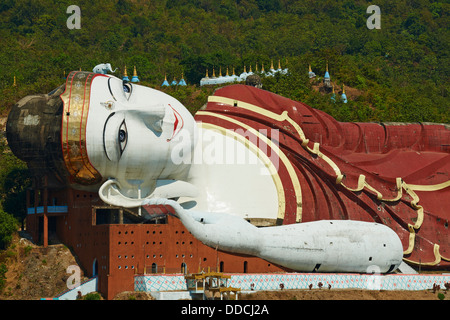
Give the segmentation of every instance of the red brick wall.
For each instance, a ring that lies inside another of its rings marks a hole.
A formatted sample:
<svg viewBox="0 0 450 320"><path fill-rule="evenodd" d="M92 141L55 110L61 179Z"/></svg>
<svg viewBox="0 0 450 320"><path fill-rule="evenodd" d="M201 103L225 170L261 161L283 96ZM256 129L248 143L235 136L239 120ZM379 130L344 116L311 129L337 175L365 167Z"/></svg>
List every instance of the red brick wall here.
<svg viewBox="0 0 450 320"><path fill-rule="evenodd" d="M94 271L94 261L97 261L98 289L107 299L112 299L118 292L134 290L134 274L152 273L152 264L157 264L158 272L175 273L181 273L183 262L187 268L187 272L194 273L201 271L217 270L229 273L241 273L280 272L284 271L277 266L258 258L225 253L206 246L197 240L189 233L178 219L172 216L168 216L167 224L113 224L93 225L93 206L100 206L104 205L95 193L85 192L67 189L65 199L69 208L67 214L59 215L57 219L57 235L60 240L73 250L77 257L86 276L91 277ZM27 228L34 230L39 215L30 215L27 220ZM33 238L39 235L32 233ZM50 191L50 197L54 194Z"/></svg>

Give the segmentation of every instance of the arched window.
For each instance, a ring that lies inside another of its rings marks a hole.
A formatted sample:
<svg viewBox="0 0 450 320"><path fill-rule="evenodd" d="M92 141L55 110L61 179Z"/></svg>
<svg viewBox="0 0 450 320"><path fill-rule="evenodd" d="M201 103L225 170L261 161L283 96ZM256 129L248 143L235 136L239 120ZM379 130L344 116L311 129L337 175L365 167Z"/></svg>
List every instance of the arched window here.
<svg viewBox="0 0 450 320"><path fill-rule="evenodd" d="M93 264L93 270L92 274L94 278L95 277L98 275L98 262L96 258L95 257Z"/></svg>
<svg viewBox="0 0 450 320"><path fill-rule="evenodd" d="M152 273L157 273L157 264L156 263L152 263Z"/></svg>
<svg viewBox="0 0 450 320"><path fill-rule="evenodd" d="M248 263L249 262L245 261L244 262L243 268L244 268L243 272L246 273L248 272L247 267L248 269Z"/></svg>
<svg viewBox="0 0 450 320"><path fill-rule="evenodd" d="M181 265L181 273L186 274L187 274L187 265L183 262Z"/></svg>

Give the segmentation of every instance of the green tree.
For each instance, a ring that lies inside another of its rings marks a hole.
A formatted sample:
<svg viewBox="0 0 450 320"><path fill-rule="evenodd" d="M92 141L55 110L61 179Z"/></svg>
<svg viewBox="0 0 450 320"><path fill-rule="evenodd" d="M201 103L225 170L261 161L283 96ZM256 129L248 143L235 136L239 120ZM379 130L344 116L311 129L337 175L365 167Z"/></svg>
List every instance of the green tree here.
<svg viewBox="0 0 450 320"><path fill-rule="evenodd" d="M1 142L0 147L0 209L15 217L23 223L26 216L26 189L31 185L31 181L28 169L25 163L13 155L9 148L5 143Z"/></svg>
<svg viewBox="0 0 450 320"><path fill-rule="evenodd" d="M11 215L7 213L2 210L0 210L0 250L3 250L7 248L7 247L10 243L11 242L13 233L17 231L18 224L16 219Z"/></svg>
<svg viewBox="0 0 450 320"><path fill-rule="evenodd" d="M26 192L27 188L31 185L31 180L28 169L24 168L16 167L11 170L4 179L2 188L5 192L4 197L2 204L4 211L12 215L21 222L22 230L24 226L24 221L26 217L27 213L26 202Z"/></svg>

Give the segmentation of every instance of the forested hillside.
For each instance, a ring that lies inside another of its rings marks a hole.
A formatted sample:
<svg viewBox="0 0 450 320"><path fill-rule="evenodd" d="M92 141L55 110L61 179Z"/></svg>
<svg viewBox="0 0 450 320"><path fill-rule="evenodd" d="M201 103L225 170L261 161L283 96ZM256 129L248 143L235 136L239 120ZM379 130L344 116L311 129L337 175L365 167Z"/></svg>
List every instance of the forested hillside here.
<svg viewBox="0 0 450 320"><path fill-rule="evenodd" d="M390 1L380 0L375 3L365 1L329 0L322 1L304 0L163 0L140 1L126 0L76 1L81 11L81 29L69 29L66 23L71 14L65 11L74 1L30 0L3 0L0 4L0 110L4 115L15 101L26 94L48 91L62 83L64 74L77 69L90 70L98 63L109 62L117 69L116 75L121 76L125 65L130 75L135 65L142 83L154 87L160 86L166 73L169 80L175 77L179 80L183 72L188 84L197 86L206 69L225 72L227 67L239 74L245 66L269 68L271 61L289 68L291 76L266 80L264 88L307 103L316 108L323 109L343 121L422 121L449 122L450 114L448 102L449 68L449 21L450 5L447 1L409 0ZM329 98L312 90L307 75L309 63L317 75L323 77L327 60L332 81L339 87L344 85L357 90L358 94L345 105L331 103ZM370 4L376 4L381 9L381 29L367 29L366 22L371 14L365 12ZM194 88L170 88L171 94L184 96L194 94ZM18 86L12 86L14 75Z"/></svg>

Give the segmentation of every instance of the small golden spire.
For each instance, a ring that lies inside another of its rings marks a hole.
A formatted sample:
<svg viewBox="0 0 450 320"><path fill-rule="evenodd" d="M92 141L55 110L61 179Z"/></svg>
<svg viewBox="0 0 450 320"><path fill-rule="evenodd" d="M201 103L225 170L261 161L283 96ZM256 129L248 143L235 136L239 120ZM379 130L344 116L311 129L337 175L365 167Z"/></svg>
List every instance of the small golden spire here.
<svg viewBox="0 0 450 320"><path fill-rule="evenodd" d="M165 81L167 81L167 76L165 72Z"/></svg>
<svg viewBox="0 0 450 320"><path fill-rule="evenodd" d="M309 72L312 72L311 65L309 63Z"/></svg>
<svg viewBox="0 0 450 320"><path fill-rule="evenodd" d="M250 64L250 68L249 72L251 73L252 72L252 68Z"/></svg>
<svg viewBox="0 0 450 320"><path fill-rule="evenodd" d="M332 93L335 94L334 85L332 85Z"/></svg>
<svg viewBox="0 0 450 320"><path fill-rule="evenodd" d="M233 66L233 75L235 75L235 68Z"/></svg>
<svg viewBox="0 0 450 320"><path fill-rule="evenodd" d="M134 67L133 76L137 76L137 73L135 65Z"/></svg>
<svg viewBox="0 0 450 320"><path fill-rule="evenodd" d="M216 77L215 74L215 69L213 67L213 72L212 77L215 78Z"/></svg>
<svg viewBox="0 0 450 320"><path fill-rule="evenodd" d="M206 69L206 71L205 78L209 78L208 71L208 69Z"/></svg>
<svg viewBox="0 0 450 320"><path fill-rule="evenodd" d="M343 94L345 94L345 85L343 85L342 90Z"/></svg>
<svg viewBox="0 0 450 320"><path fill-rule="evenodd" d="M278 61L278 69L282 69L281 68L280 58Z"/></svg>
<svg viewBox="0 0 450 320"><path fill-rule="evenodd" d="M326 63L326 70L328 73L328 60Z"/></svg>
<svg viewBox="0 0 450 320"><path fill-rule="evenodd" d="M229 71L227 66L226 72L226 76L229 76Z"/></svg>
<svg viewBox="0 0 450 320"><path fill-rule="evenodd" d="M258 63L256 61L256 64L255 71L258 72Z"/></svg>
<svg viewBox="0 0 450 320"><path fill-rule="evenodd" d="M271 70L274 69L273 64L273 60L271 60L271 67L270 68Z"/></svg>
<svg viewBox="0 0 450 320"><path fill-rule="evenodd" d="M14 76L13 85L13 87L16 87L16 76Z"/></svg>
<svg viewBox="0 0 450 320"><path fill-rule="evenodd" d="M244 73L246 73L246 66L244 64Z"/></svg>
<svg viewBox="0 0 450 320"><path fill-rule="evenodd" d="M125 77L129 76L127 74L127 69L125 64L124 71L124 77Z"/></svg>
<svg viewBox="0 0 450 320"><path fill-rule="evenodd" d="M222 75L221 71L221 67L219 67L219 77L223 76Z"/></svg>
<svg viewBox="0 0 450 320"><path fill-rule="evenodd" d="M261 72L264 72L264 64L262 64Z"/></svg>

